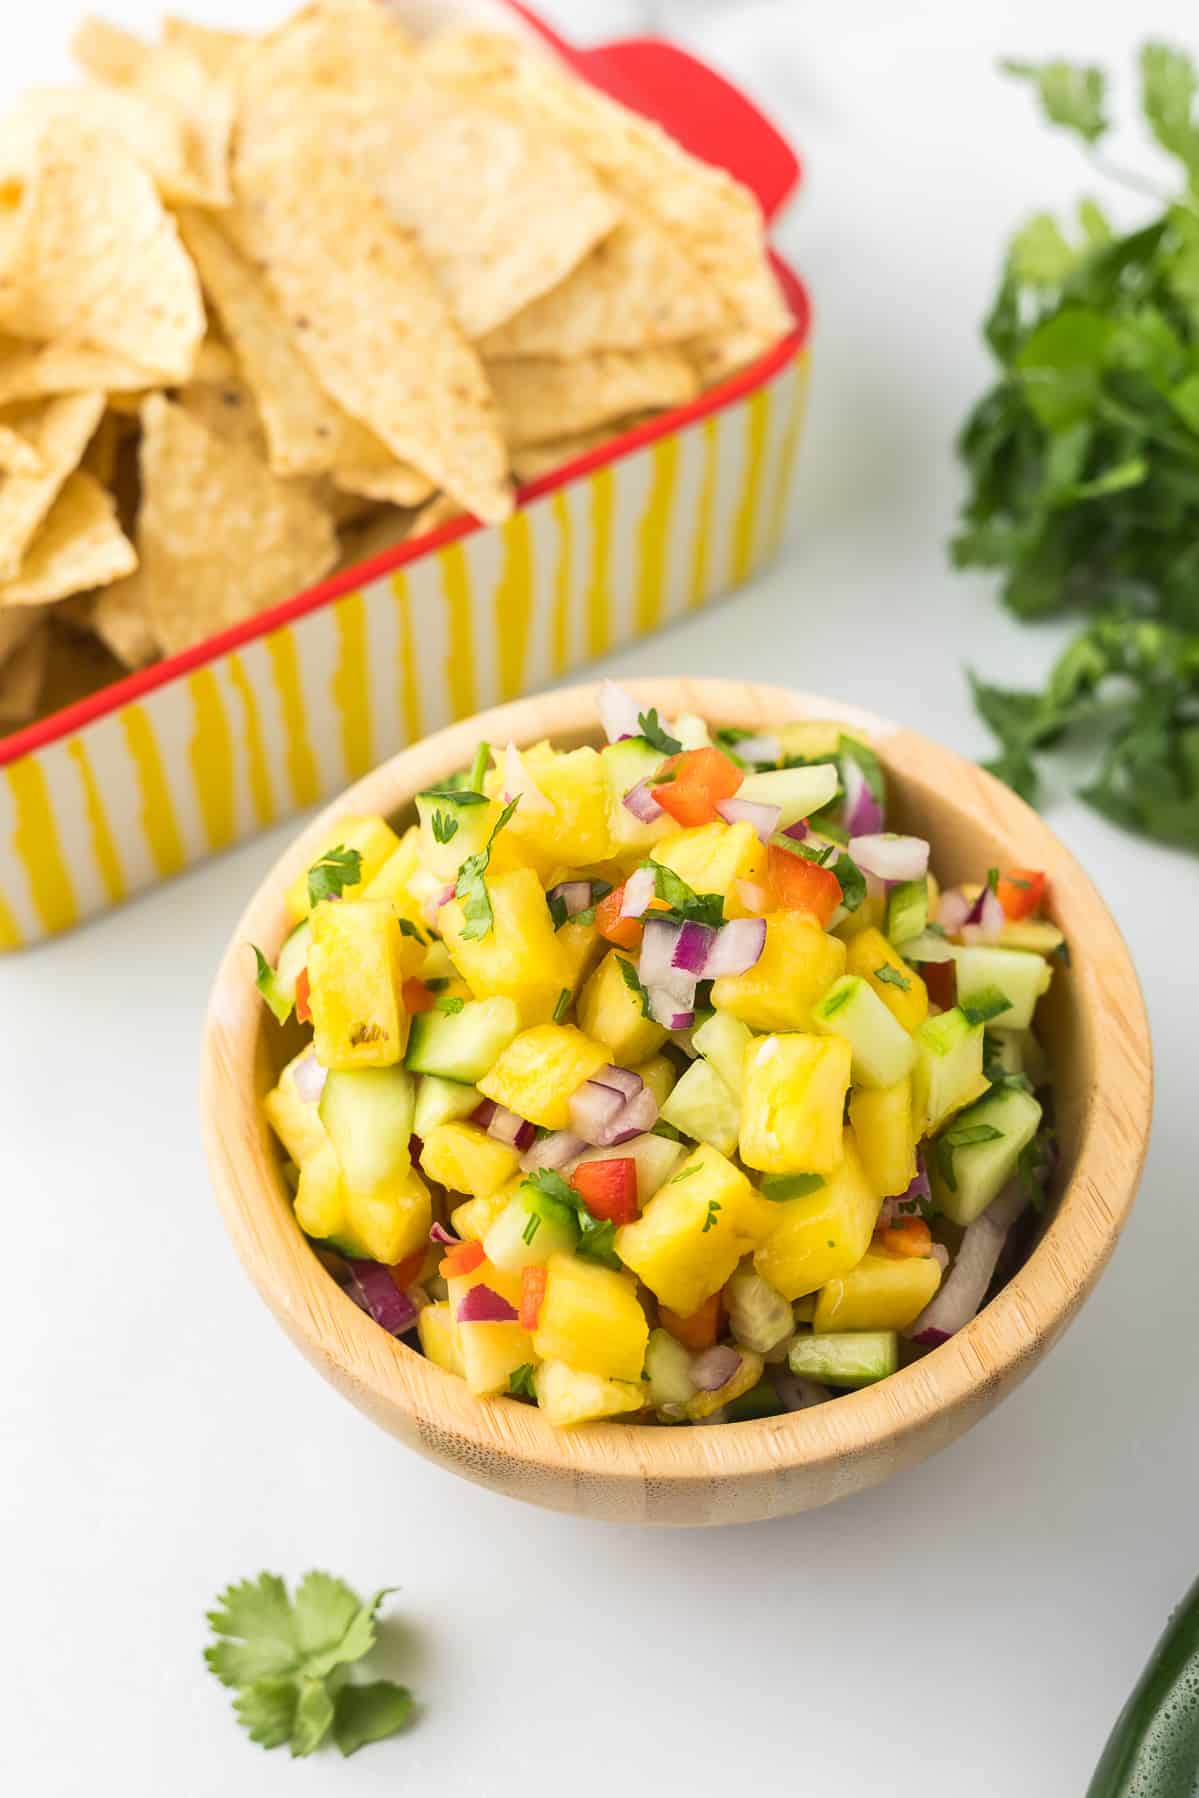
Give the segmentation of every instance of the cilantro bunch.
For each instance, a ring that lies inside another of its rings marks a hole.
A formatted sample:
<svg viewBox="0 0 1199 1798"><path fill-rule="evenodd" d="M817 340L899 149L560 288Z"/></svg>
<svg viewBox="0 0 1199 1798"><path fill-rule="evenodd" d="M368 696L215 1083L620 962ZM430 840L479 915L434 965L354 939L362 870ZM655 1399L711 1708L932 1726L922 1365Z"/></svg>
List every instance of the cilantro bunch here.
<svg viewBox="0 0 1199 1798"><path fill-rule="evenodd" d="M235 1713L254 1741L269 1749L288 1743L293 1756L308 1756L330 1735L344 1756L400 1730L409 1718L413 1700L407 1688L386 1680L354 1682L349 1669L375 1646L378 1607L392 1589L384 1587L364 1603L344 1582L315 1570L305 1575L291 1599L283 1579L270 1573L231 1585L221 1595L207 1619L217 1639L204 1650L208 1667L223 1684L236 1690Z"/></svg>
<svg viewBox="0 0 1199 1798"><path fill-rule="evenodd" d="M1093 614L1037 691L1011 691L974 679L975 704L1001 745L991 769L1035 804L1038 794L1037 753L1075 734L1098 749L1097 766L1080 796L1121 826L1199 851L1199 108L1199 75L1190 56L1161 44L1145 44L1139 58L1140 107L1153 140L1175 164L1176 186L1156 190L1156 214L1129 234L1118 234L1094 199L1083 200L1069 229L1045 213L1030 219L1011 243L985 335L1001 372L968 419L958 444L971 482L952 556L957 566L1000 569L1005 603L1028 621L1067 611ZM1101 172L1147 191L1139 176L1123 176L1094 150L1110 130L1107 80L1100 69L1055 60L1041 65L1006 64L1008 72L1032 83L1048 121L1076 134Z"/></svg>

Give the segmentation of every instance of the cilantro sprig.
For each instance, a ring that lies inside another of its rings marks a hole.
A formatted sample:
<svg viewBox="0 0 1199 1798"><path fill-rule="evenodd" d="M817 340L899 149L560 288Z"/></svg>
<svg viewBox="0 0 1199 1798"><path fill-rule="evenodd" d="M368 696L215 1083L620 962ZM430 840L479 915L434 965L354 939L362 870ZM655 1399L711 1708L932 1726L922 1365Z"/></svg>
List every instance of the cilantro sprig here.
<svg viewBox="0 0 1199 1798"><path fill-rule="evenodd" d="M205 1649L205 1662L222 1684L237 1692L233 1710L253 1741L268 1749L288 1744L293 1757L307 1756L331 1737L344 1756L398 1731L409 1719L413 1699L407 1688L386 1680L356 1683L350 1670L375 1647L378 1608L394 1588L382 1588L364 1603L347 1584L322 1571L306 1573L292 1599L282 1578L269 1573L228 1586L207 1618L216 1639Z"/></svg>
<svg viewBox="0 0 1199 1798"><path fill-rule="evenodd" d="M656 708L651 707L645 712L638 715L638 724L641 735L651 746L665 756L670 756L681 753L683 747L681 741L666 731L661 722Z"/></svg>
<svg viewBox="0 0 1199 1798"><path fill-rule="evenodd" d="M463 902L464 922L461 934L466 941L484 938L493 928L494 916L485 877L489 865L491 850L497 836L510 820L519 803L519 798L514 798L500 813L483 849L464 860L459 869L455 887L455 896Z"/></svg>
<svg viewBox="0 0 1199 1798"><path fill-rule="evenodd" d="M699 894L669 867L650 859L640 865L654 873L656 895L668 909L655 911L651 914L655 920L675 923L694 922L717 928L724 920L724 897L719 894Z"/></svg>
<svg viewBox="0 0 1199 1798"><path fill-rule="evenodd" d="M308 870L307 887L310 906L314 908L325 900L339 898L347 886L355 885L361 882L362 856L358 850L340 844L326 851Z"/></svg>
<svg viewBox="0 0 1199 1798"><path fill-rule="evenodd" d="M544 1198L568 1207L574 1214L581 1235L575 1251L581 1257L615 1269L621 1265L614 1247L616 1227L612 1220L596 1218L588 1209L580 1193L558 1172L548 1169L537 1169L528 1176L523 1185L531 1186Z"/></svg>

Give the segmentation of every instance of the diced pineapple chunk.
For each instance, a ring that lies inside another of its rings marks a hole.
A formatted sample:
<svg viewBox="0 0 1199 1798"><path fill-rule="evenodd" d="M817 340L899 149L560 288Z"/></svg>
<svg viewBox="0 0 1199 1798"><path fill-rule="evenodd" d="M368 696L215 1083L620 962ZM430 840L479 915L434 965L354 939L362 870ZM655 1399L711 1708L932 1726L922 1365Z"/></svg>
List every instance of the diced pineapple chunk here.
<svg viewBox="0 0 1199 1798"><path fill-rule="evenodd" d="M689 1153L679 1171L654 1195L639 1219L617 1231L616 1248L621 1260L634 1270L665 1306L682 1316L690 1316L725 1283L742 1257L763 1241L778 1224L778 1207L761 1198L745 1175L715 1149L704 1143Z"/></svg>
<svg viewBox="0 0 1199 1798"><path fill-rule="evenodd" d="M740 1348L741 1362L735 1374L721 1387L712 1392L698 1391L685 1405L685 1414L691 1421L700 1421L752 1389L761 1380L765 1364L761 1355L753 1351Z"/></svg>
<svg viewBox="0 0 1199 1798"><path fill-rule="evenodd" d="M829 719L807 719L784 724L779 728L778 735L784 757L802 757L808 761L832 759L838 755L842 736L855 737L855 728L847 723Z"/></svg>
<svg viewBox="0 0 1199 1798"><path fill-rule="evenodd" d="M567 985L574 993L590 974L602 955L606 946L594 922L588 924L569 919L556 933L558 944L567 973Z"/></svg>
<svg viewBox="0 0 1199 1798"><path fill-rule="evenodd" d="M547 864L562 863L576 869L605 859L614 852L608 825L608 785L599 753L590 746L567 752L556 750L546 741L521 751L524 767L551 808L547 811L521 805L507 828L532 858L544 858ZM497 767L489 775L485 784L490 794L498 795L503 787L503 771Z"/></svg>
<svg viewBox="0 0 1199 1798"><path fill-rule="evenodd" d="M387 1265L396 1265L426 1243L432 1219L431 1200L428 1188L415 1169L410 1169L405 1180L370 1193L346 1190L346 1236L353 1252Z"/></svg>
<svg viewBox="0 0 1199 1798"><path fill-rule="evenodd" d="M551 1130L565 1129L569 1121L569 1100L576 1090L611 1061L610 1051L573 1026L545 1024L523 1031L509 1044L477 1086L484 1095L535 1124Z"/></svg>
<svg viewBox="0 0 1199 1798"><path fill-rule="evenodd" d="M468 937L463 901L455 898L440 909L438 923L452 959L476 997L509 996L517 1003L525 1026L549 1021L564 989L571 986L566 958L558 943L540 880L530 867L520 867L506 873L486 876L493 917L492 927L481 937Z"/></svg>
<svg viewBox="0 0 1199 1798"><path fill-rule="evenodd" d="M850 1085L851 1052L849 1043L841 1037L824 1038L805 1034L769 1035L751 1043L745 1054L740 1115L740 1154L746 1164L764 1173L831 1172L841 1160L845 1096Z"/></svg>
<svg viewBox="0 0 1199 1798"><path fill-rule="evenodd" d="M759 882L765 869L766 852L755 830L747 823L716 823L685 829L664 838L653 847L652 856L656 862L673 870L697 893L721 895L725 900L724 912L728 919L750 915L738 891L738 881Z"/></svg>
<svg viewBox="0 0 1199 1798"><path fill-rule="evenodd" d="M495 1191L485 1196L472 1199L456 1207L450 1214L450 1226L464 1240L483 1240L491 1226L525 1182L525 1175L516 1173Z"/></svg>
<svg viewBox="0 0 1199 1798"><path fill-rule="evenodd" d="M337 821L313 863L320 860L333 849L339 847L357 851L361 857L360 880L344 889L344 898L357 899L366 896L366 888L399 845L399 838L381 816L348 816ZM311 911L307 868L286 888L285 903L293 920L300 923Z"/></svg>
<svg viewBox="0 0 1199 1798"><path fill-rule="evenodd" d="M646 1388L639 1384L606 1379L591 1373L575 1369L560 1361L545 1361L538 1367L533 1379L539 1405L553 1425L563 1429L590 1421L642 1410L647 1402Z"/></svg>
<svg viewBox="0 0 1199 1798"><path fill-rule="evenodd" d="M648 1060L637 1065L632 1071L638 1074L647 1088L652 1092L660 1108L677 1082L676 1068L666 1055L654 1055Z"/></svg>
<svg viewBox="0 0 1199 1798"><path fill-rule="evenodd" d="M411 884L419 870L420 830L415 824L409 828L378 871L364 886L362 897L366 899L383 899L391 903L398 914L406 919L421 932L422 938L428 935L421 894Z"/></svg>
<svg viewBox="0 0 1199 1798"><path fill-rule="evenodd" d="M496 1323L467 1323L458 1319L458 1309L466 1294L477 1285L486 1285L518 1311L520 1302L520 1278L484 1262L468 1274L453 1277L448 1282L449 1302L455 1321L466 1381L470 1391L478 1397L507 1392L510 1373L534 1360L532 1340L516 1321Z"/></svg>
<svg viewBox="0 0 1199 1798"><path fill-rule="evenodd" d="M346 1195L339 1162L331 1142L327 1142L322 1148L300 1165L300 1178L294 1206L295 1216L302 1230L311 1237L324 1239L340 1235L346 1226Z"/></svg>
<svg viewBox="0 0 1199 1798"><path fill-rule="evenodd" d="M844 1156L837 1170L814 1192L777 1203L778 1226L755 1253L754 1264L759 1275L790 1301L812 1292L856 1265L868 1248L882 1202L866 1175L852 1130L845 1131Z"/></svg>
<svg viewBox="0 0 1199 1798"><path fill-rule="evenodd" d="M847 972L865 978L899 1023L910 1033L914 1033L928 1015L928 996L925 984L916 970L907 963L881 931L875 928L867 928L853 936L848 948ZM878 971L885 968L898 979L884 979Z"/></svg>
<svg viewBox="0 0 1199 1798"><path fill-rule="evenodd" d="M757 1031L809 1031L812 1008L845 969L846 945L826 933L815 919L803 912L784 910L766 916L766 940L760 960L744 974L718 977L713 984L712 1001L717 1010L727 1011Z"/></svg>
<svg viewBox="0 0 1199 1798"><path fill-rule="evenodd" d="M546 1287L533 1340L536 1353L541 1359L565 1361L572 1368L613 1380L638 1381L642 1372L649 1332L646 1316L637 1297L635 1283L627 1274L570 1255L556 1254L547 1263Z"/></svg>
<svg viewBox="0 0 1199 1798"><path fill-rule="evenodd" d="M627 1067L653 1054L666 1039L667 1031L652 1019L645 1016L639 996L627 983L623 969L632 965L628 958L611 950L588 980L579 997L578 1016L580 1025L589 1037L607 1046L612 1061Z"/></svg>
<svg viewBox="0 0 1199 1798"><path fill-rule="evenodd" d="M941 1281L941 1267L934 1258L913 1258L867 1253L855 1268L828 1282L818 1295L813 1324L815 1333L891 1330L901 1331L912 1323L936 1293Z"/></svg>
<svg viewBox="0 0 1199 1798"><path fill-rule="evenodd" d="M421 1155L421 1167L427 1177L455 1192L469 1193L474 1199L487 1198L512 1177L518 1168L519 1154L517 1150L494 1139L476 1125L459 1120L434 1126L424 1140Z"/></svg>
<svg viewBox="0 0 1199 1798"><path fill-rule="evenodd" d="M312 912L312 940L307 959L316 1057L326 1068L338 1070L390 1066L400 1061L407 1045L409 1021L400 989L420 958L420 946L402 934L394 908L386 900L362 900L353 904L325 900Z"/></svg>
<svg viewBox="0 0 1199 1798"><path fill-rule="evenodd" d="M297 1065L311 1056L312 1050L306 1047L283 1068L277 1084L265 1097L264 1108L268 1120L292 1160L300 1167L324 1149L329 1140L316 1102L302 1100L295 1088L294 1077Z"/></svg>
<svg viewBox="0 0 1199 1798"><path fill-rule="evenodd" d="M889 1087L871 1090L855 1089L850 1098L850 1120L868 1179L875 1192L884 1196L898 1195L906 1191L917 1172L912 1111L911 1080L906 1078Z"/></svg>
<svg viewBox="0 0 1199 1798"><path fill-rule="evenodd" d="M447 1301L424 1306L418 1315L417 1326L422 1351L428 1359L445 1370L460 1377L465 1377L465 1367L452 1308Z"/></svg>
<svg viewBox="0 0 1199 1798"><path fill-rule="evenodd" d="M852 942L857 936L870 930L880 931L885 918L886 906L886 897L867 895L857 907L846 915L834 928L834 933L847 943Z"/></svg>

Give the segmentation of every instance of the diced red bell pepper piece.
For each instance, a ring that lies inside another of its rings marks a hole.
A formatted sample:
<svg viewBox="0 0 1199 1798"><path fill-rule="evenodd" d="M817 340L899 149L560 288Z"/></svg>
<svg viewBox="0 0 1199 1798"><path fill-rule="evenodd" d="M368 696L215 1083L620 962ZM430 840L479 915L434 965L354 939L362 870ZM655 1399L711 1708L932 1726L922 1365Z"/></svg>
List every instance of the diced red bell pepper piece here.
<svg viewBox="0 0 1199 1798"><path fill-rule="evenodd" d="M450 1248L439 1264L439 1271L442 1277L447 1279L468 1274L480 1266L485 1259L485 1253L481 1242L473 1240L461 1243Z"/></svg>
<svg viewBox="0 0 1199 1798"><path fill-rule="evenodd" d="M420 1277L427 1255L427 1248L422 1247L398 1263L387 1269L394 1283L399 1289L404 1290Z"/></svg>
<svg viewBox="0 0 1199 1798"><path fill-rule="evenodd" d="M1000 877L996 891L1007 921L1018 921L1037 914L1043 902L1046 885L1046 875L1041 871L1019 868L1015 868Z"/></svg>
<svg viewBox="0 0 1199 1798"><path fill-rule="evenodd" d="M423 980L413 977L404 981L402 988L402 996L404 1007L409 1015L415 1015L435 1009L436 996Z"/></svg>
<svg viewBox="0 0 1199 1798"><path fill-rule="evenodd" d="M902 1258L925 1258L929 1255L932 1242L931 1231L926 1221L919 1217L901 1218L878 1231L874 1239L875 1245L885 1253Z"/></svg>
<svg viewBox="0 0 1199 1798"><path fill-rule="evenodd" d="M956 967L953 961L920 964L919 972L925 984L930 1002L943 1010L952 1009L956 1003Z"/></svg>
<svg viewBox="0 0 1199 1798"><path fill-rule="evenodd" d="M625 888L623 883L597 903L595 914L597 928L600 935L615 946L630 950L639 949L642 940L643 926L638 918L621 918L620 909L624 898Z"/></svg>
<svg viewBox="0 0 1199 1798"><path fill-rule="evenodd" d="M521 1269L519 1322L522 1329L530 1333L537 1328L541 1307L544 1300L547 1281L547 1267L543 1264L532 1264Z"/></svg>
<svg viewBox="0 0 1199 1798"><path fill-rule="evenodd" d="M620 1225L632 1222L637 1215L637 1189L636 1160L631 1157L616 1157L580 1163L571 1177L571 1182L593 1216Z"/></svg>
<svg viewBox="0 0 1199 1798"><path fill-rule="evenodd" d="M717 1292L711 1295L695 1313L683 1316L659 1305L659 1320L662 1327L686 1347L697 1351L713 1346L717 1339L721 1306L721 1293Z"/></svg>
<svg viewBox="0 0 1199 1798"><path fill-rule="evenodd" d="M298 1022L304 1024L312 1022L312 1016L310 1005L310 985L308 971L306 966L298 972L295 988L295 1014Z"/></svg>
<svg viewBox="0 0 1199 1798"><path fill-rule="evenodd" d="M826 927L842 900L843 892L839 881L831 869L772 843L768 851L767 884L777 909L805 911L814 916L822 927Z"/></svg>
<svg viewBox="0 0 1199 1798"><path fill-rule="evenodd" d="M718 821L717 802L732 797L740 787L744 778L743 772L727 755L712 746L679 753L667 759L651 781L652 795L665 812L682 827L694 827Z"/></svg>

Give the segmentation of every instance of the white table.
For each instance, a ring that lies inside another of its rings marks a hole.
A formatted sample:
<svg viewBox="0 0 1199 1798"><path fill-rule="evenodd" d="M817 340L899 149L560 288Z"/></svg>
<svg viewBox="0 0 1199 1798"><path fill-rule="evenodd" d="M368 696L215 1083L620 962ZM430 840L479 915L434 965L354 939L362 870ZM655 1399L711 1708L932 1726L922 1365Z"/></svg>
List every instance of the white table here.
<svg viewBox="0 0 1199 1798"><path fill-rule="evenodd" d="M807 1517L714 1534L597 1527L504 1502L404 1453L323 1384L276 1328L237 1267L211 1201L198 1139L195 1094L200 1021L215 960L248 892L279 851L290 825L47 949L0 963L0 1127L6 1243L0 1505L5 1623L0 1633L0 1767L15 1798L348 1792L605 1793L796 1794L1074 1798L1166 1613L1195 1572L1196 1432L1194 1056L1196 863L1120 835L1069 798L1051 819L1099 880L1132 944L1149 997L1159 1066L1159 1121L1139 1210L1107 1278L1063 1343L1017 1395L947 1454L872 1494ZM1034 123L1030 102L993 73L996 55L1069 51L1122 60L1135 30L1126 10L1055 0L982 6L765 0L716 8L686 0L670 10L791 128L808 165L805 197L780 234L816 292L817 346L798 538L780 566L712 615L610 662L614 675L669 669L783 679L859 701L976 754L986 749L959 668L966 659L1000 680L1034 679L1061 633L1021 630L998 609L985 580L951 574L943 552L960 486L949 442L986 369L976 333L1004 232L1030 207L1074 195L1083 181L1076 153ZM248 1744L201 1660L204 1608L227 1580L268 1566L292 1576L317 1564L360 1584L400 1583L387 1654L423 1702L419 1728L340 1769L335 1756L296 1765ZM2 89L59 74L72 2L6 7ZM625 28L639 9L563 0L550 9L570 28ZM1149 0L1149 30L1185 39L1193 8ZM192 3L215 22L275 17L276 5ZM135 25L157 10L145 0L109 6Z"/></svg>

